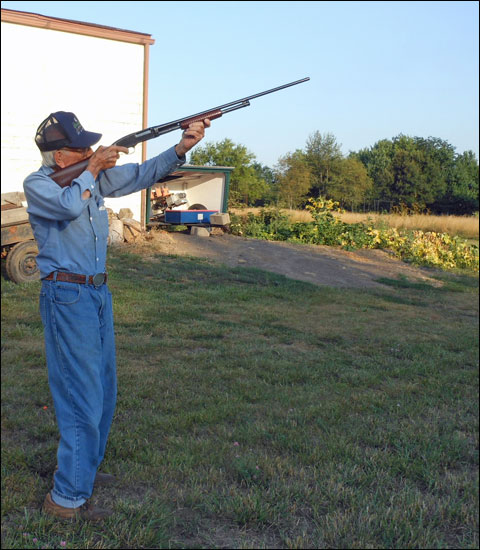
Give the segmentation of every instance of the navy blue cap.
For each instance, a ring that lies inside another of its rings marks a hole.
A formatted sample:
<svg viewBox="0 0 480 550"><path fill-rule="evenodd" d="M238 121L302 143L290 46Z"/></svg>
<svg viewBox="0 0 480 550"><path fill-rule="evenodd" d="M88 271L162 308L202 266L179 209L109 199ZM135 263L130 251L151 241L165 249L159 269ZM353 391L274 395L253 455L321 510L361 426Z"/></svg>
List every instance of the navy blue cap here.
<svg viewBox="0 0 480 550"><path fill-rule="evenodd" d="M59 111L49 115L49 117L43 121L37 130L35 141L41 151L52 151L60 149L64 147L79 148L85 148L90 147L99 141L103 134L86 131L81 124L75 114L70 112Z"/></svg>

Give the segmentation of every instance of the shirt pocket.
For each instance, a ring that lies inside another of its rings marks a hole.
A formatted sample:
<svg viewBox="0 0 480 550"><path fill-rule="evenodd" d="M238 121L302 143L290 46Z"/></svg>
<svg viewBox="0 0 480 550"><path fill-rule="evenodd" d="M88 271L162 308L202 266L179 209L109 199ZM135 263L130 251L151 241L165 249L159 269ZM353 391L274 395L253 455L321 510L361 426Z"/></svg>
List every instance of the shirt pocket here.
<svg viewBox="0 0 480 550"><path fill-rule="evenodd" d="M106 242L109 232L109 227L108 212L104 207L100 207L97 213L97 222L96 227L97 231L97 235L99 239Z"/></svg>

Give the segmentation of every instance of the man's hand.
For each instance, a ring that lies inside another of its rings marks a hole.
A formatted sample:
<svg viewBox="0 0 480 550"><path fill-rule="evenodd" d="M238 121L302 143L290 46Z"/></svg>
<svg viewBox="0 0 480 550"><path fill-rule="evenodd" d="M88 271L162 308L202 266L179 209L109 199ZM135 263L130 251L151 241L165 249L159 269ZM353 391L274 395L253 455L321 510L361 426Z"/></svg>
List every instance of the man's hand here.
<svg viewBox="0 0 480 550"><path fill-rule="evenodd" d="M99 172L113 167L116 165L116 161L120 158L120 152L127 153L128 155L128 148L120 146L110 146L108 147L100 146L89 159L87 170L91 172L95 179L97 178Z"/></svg>
<svg viewBox="0 0 480 550"><path fill-rule="evenodd" d="M206 119L203 121L191 123L188 128L183 132L181 141L175 146L175 150L178 157L182 157L204 137L205 133L205 128L210 127L211 123L209 119Z"/></svg>

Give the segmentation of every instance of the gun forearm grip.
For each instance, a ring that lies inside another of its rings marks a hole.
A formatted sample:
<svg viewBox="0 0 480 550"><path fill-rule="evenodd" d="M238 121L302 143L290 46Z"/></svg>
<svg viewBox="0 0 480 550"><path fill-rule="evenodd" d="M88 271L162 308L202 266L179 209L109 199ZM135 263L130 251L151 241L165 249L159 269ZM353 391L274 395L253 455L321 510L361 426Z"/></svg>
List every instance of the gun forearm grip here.
<svg viewBox="0 0 480 550"><path fill-rule="evenodd" d="M206 119L212 120L221 117L224 112L220 109L216 109L209 112L201 114L185 120L181 122L180 127L185 130L191 124L195 122L203 121Z"/></svg>

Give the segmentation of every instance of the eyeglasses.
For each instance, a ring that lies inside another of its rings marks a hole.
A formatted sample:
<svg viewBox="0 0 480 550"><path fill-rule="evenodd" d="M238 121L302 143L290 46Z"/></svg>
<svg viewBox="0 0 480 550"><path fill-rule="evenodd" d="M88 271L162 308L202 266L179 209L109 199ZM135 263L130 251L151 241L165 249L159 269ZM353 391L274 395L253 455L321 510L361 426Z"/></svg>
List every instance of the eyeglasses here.
<svg viewBox="0 0 480 550"><path fill-rule="evenodd" d="M60 150L64 150L66 151L75 153L80 154L83 156L85 156L90 152L91 148L92 147L82 148L75 148L65 147Z"/></svg>

